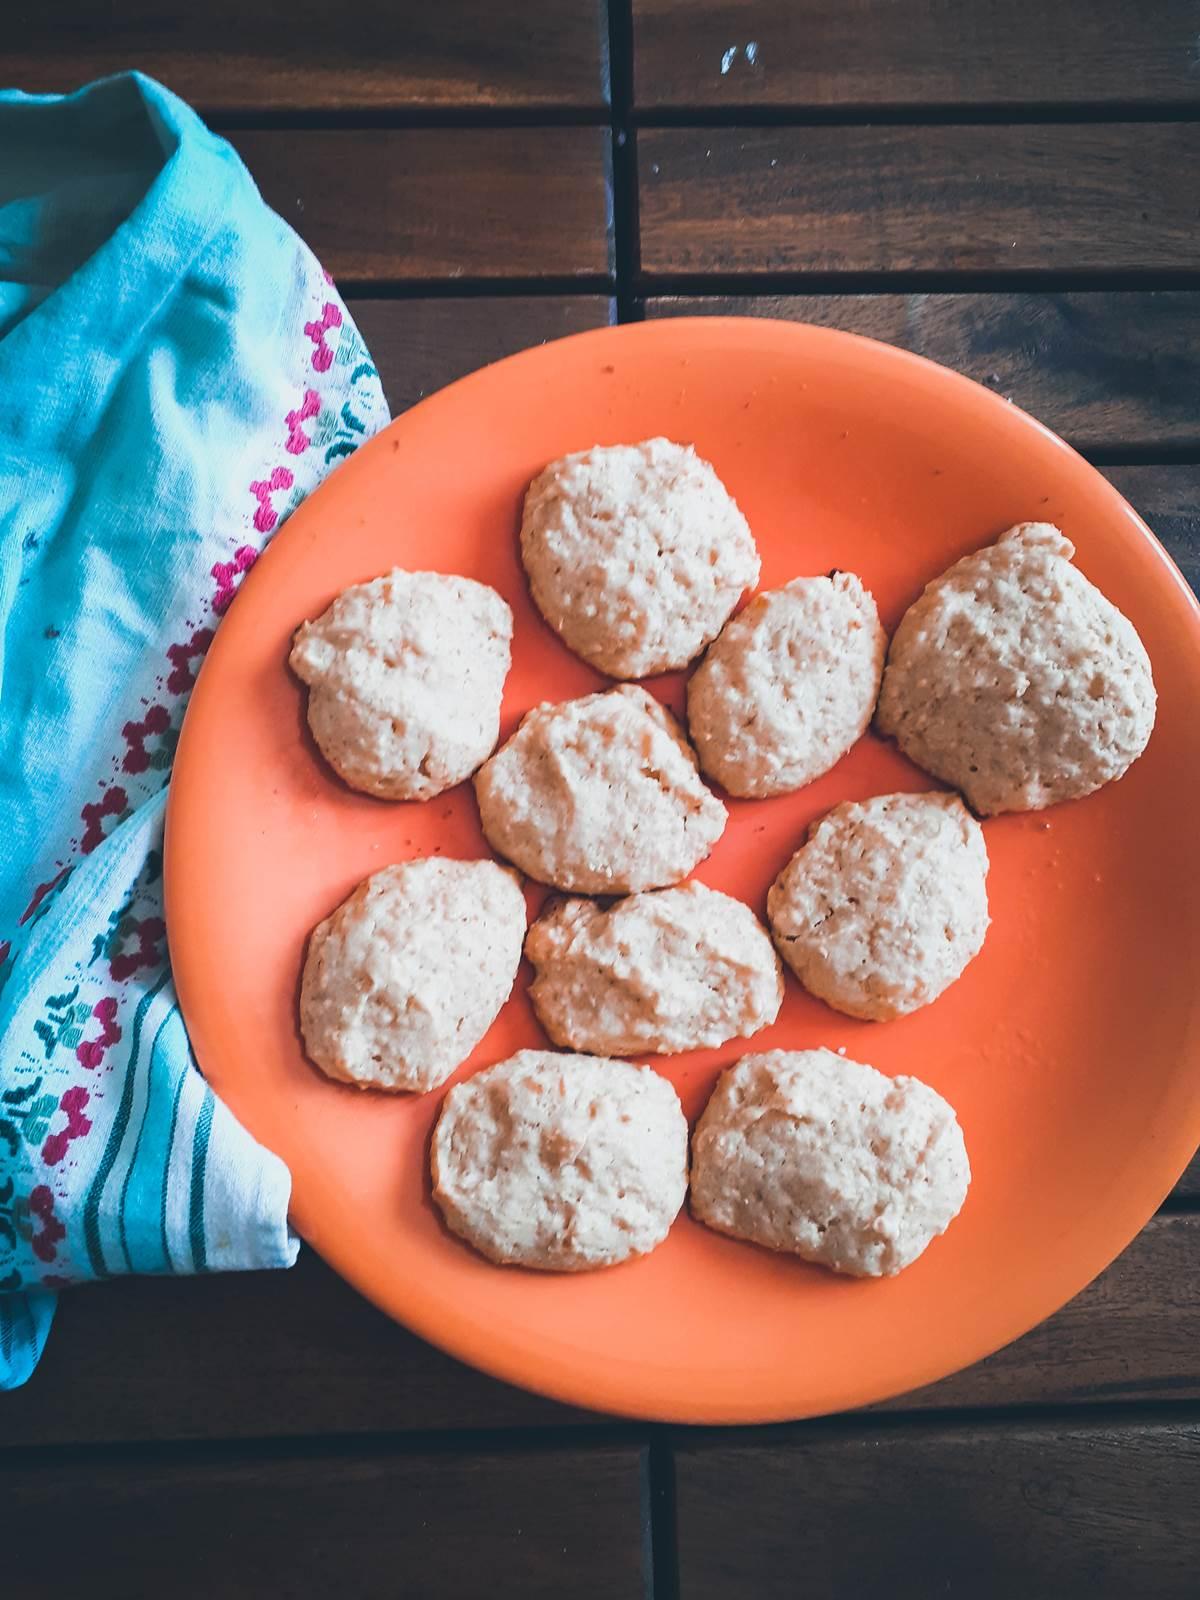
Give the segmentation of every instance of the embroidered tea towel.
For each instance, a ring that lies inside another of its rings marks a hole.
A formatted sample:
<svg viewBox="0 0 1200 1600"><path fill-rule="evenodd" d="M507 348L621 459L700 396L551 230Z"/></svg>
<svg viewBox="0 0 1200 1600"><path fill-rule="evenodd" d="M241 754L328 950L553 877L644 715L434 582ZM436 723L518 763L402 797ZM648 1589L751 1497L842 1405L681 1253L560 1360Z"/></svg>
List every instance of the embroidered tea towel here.
<svg viewBox="0 0 1200 1600"><path fill-rule="evenodd" d="M235 152L160 84L135 73L98 82L67 98L0 93L0 1387L22 1383L43 1347L58 1288L122 1273L197 1272L290 1265L298 1247L286 1224L290 1175L218 1102L197 1069L171 984L163 917L161 848L165 790L182 715L199 663L246 570L291 508L388 416L377 374L332 284L302 242L264 204Z"/></svg>

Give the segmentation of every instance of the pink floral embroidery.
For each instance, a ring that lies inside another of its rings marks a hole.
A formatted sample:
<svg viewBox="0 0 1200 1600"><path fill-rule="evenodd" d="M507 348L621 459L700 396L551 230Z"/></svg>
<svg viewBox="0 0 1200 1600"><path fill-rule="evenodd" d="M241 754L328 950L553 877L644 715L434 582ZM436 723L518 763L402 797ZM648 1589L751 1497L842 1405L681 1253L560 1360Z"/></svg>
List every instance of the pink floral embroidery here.
<svg viewBox="0 0 1200 1600"><path fill-rule="evenodd" d="M234 597L236 580L254 564L258 553L252 546L241 546L237 550L232 561L227 563L219 562L212 565L211 574L216 581L217 587L211 603L214 611L219 615L224 613ZM267 485L251 484L251 490L260 500L260 515ZM257 527L258 518L256 514L255 522ZM264 491L263 495L259 494L260 489Z"/></svg>
<svg viewBox="0 0 1200 1600"><path fill-rule="evenodd" d="M309 435L303 430L302 423L318 415L321 408L321 400L318 391L308 389L299 408L288 413L286 419L289 432L285 448L289 454L298 455L308 448L311 441Z"/></svg>
<svg viewBox="0 0 1200 1600"><path fill-rule="evenodd" d="M269 533L275 526L278 520L278 514L270 500L270 495L282 489L290 488L294 481L293 475L287 467L276 466L267 481L251 482L250 491L259 502L254 518L254 526L261 533ZM242 550L237 553L241 556Z"/></svg>
<svg viewBox="0 0 1200 1600"><path fill-rule="evenodd" d="M159 703L151 706L141 722L131 721L124 725L122 732L128 747L122 761L122 769L131 775L145 772L150 767L150 755L146 748L146 738L153 736L162 736L170 726L170 714L167 708Z"/></svg>
<svg viewBox="0 0 1200 1600"><path fill-rule="evenodd" d="M171 644L166 651L172 670L166 681L167 691L173 695L182 695L194 684L194 675L190 665L192 661L203 657L214 637L213 630L207 627L202 627L193 632L187 642Z"/></svg>
<svg viewBox="0 0 1200 1600"><path fill-rule="evenodd" d="M81 853L87 854L98 847L105 837L103 823L105 818L118 816L125 810L127 803L127 792L119 786L113 786L105 791L100 802L84 804L81 815L86 830L80 844Z"/></svg>
<svg viewBox="0 0 1200 1600"><path fill-rule="evenodd" d="M43 1162L48 1166L57 1165L65 1156L72 1141L85 1135L91 1130L92 1122L84 1113L90 1093L78 1085L66 1090L61 1097L59 1107L67 1117L66 1127L57 1133L48 1135L43 1144L41 1154ZM51 1256L40 1259L53 1259L52 1251Z"/></svg>
<svg viewBox="0 0 1200 1600"><path fill-rule="evenodd" d="M43 1225L41 1231L35 1233L31 1241L33 1251L38 1260L47 1263L55 1260L57 1243L65 1238L66 1228L53 1216L54 1199L50 1188L45 1184L34 1187L29 1196L29 1210Z"/></svg>
<svg viewBox="0 0 1200 1600"><path fill-rule="evenodd" d="M101 1034L96 1038L81 1042L76 1049L76 1058L86 1069L93 1070L101 1065L105 1051L122 1038L122 1031L116 1022L117 1002L113 996L105 996L95 1006L91 1014L101 1024Z"/></svg>
<svg viewBox="0 0 1200 1600"><path fill-rule="evenodd" d="M326 342L325 336L328 331L342 327L343 318L339 309L333 302L326 302L323 308L321 319L304 324L304 331L315 347L312 356L312 365L315 370L322 373L328 371L334 359L334 352Z"/></svg>
<svg viewBox="0 0 1200 1600"><path fill-rule="evenodd" d="M138 938L133 950L123 950L110 958L110 973L114 981L125 982L143 968L152 968L162 963L163 957L157 943L165 934L165 924L160 918L153 917L133 922L127 930Z"/></svg>

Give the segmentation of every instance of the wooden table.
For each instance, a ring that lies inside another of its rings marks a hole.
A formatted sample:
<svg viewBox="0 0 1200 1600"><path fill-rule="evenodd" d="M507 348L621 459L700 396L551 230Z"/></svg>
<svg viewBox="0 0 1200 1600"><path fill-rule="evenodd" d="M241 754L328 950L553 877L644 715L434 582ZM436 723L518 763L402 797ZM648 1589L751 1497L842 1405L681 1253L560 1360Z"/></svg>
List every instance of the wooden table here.
<svg viewBox="0 0 1200 1600"><path fill-rule="evenodd" d="M1047 421L1092 458L1142 511L1194 584L1200 577L1200 7L1192 0L627 0L351 0L340 6L310 0L9 0L2 77L27 88L60 89L131 64L161 77L230 135L273 205L307 237L348 296L398 411L467 369L533 342L610 321L724 310L821 322L889 339L967 372ZM1072 1596L1137 1600L1200 1594L1200 1162L1119 1261L1047 1325L970 1371L880 1409L813 1424L722 1433L615 1423L516 1392L461 1368L378 1315L309 1254L288 1274L108 1285L66 1298L42 1369L27 1389L0 1402L0 1596L488 1596L734 1600Z"/></svg>

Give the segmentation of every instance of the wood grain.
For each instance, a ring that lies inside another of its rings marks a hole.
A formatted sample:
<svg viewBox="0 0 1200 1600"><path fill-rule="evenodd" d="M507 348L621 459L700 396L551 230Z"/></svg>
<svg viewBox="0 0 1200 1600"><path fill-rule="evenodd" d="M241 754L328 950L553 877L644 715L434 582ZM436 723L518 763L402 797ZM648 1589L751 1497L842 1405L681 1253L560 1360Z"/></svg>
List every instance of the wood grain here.
<svg viewBox="0 0 1200 1600"><path fill-rule="evenodd" d="M532 1600L642 1600L641 1453L631 1446L587 1451L401 1455L329 1451L294 1458L242 1450L235 1457L139 1455L0 1464L0 1498L5 1529L3 1591L7 1600L123 1600L146 1596L230 1600L329 1595L412 1600L459 1600L500 1593Z"/></svg>
<svg viewBox="0 0 1200 1600"><path fill-rule="evenodd" d="M1175 1194L1178 1198L1194 1199L1200 1197L1200 1153L1197 1153L1176 1187ZM1200 513L1193 509L1192 515L1191 573L1185 572L1194 590L1200 593ZM1193 508L1200 506L1200 499L1192 499ZM1127 471L1136 469L1122 469Z"/></svg>
<svg viewBox="0 0 1200 1600"><path fill-rule="evenodd" d="M641 268L648 277L742 273L1005 272L1014 271L1143 272L1200 271L1200 215L1193 175L1200 163L1200 123L971 126L648 129L638 136Z"/></svg>
<svg viewBox="0 0 1200 1600"><path fill-rule="evenodd" d="M484 1377L428 1346L361 1299L308 1249L287 1272L232 1274L222 1278L132 1279L82 1288L63 1297L40 1369L23 1389L0 1397L0 1448L34 1444L215 1439L499 1428L532 1428L590 1420L590 1414L569 1410Z"/></svg>
<svg viewBox="0 0 1200 1600"><path fill-rule="evenodd" d="M680 1448L675 1463L680 1562L680 1600L883 1600L926 1600L943 1594L987 1600L1085 1595L1105 1600L1191 1600L1200 1554L1200 1426L1187 1422L1121 1425L1080 1419L1035 1426L927 1427L845 1433L820 1427L794 1431L788 1443L702 1443Z"/></svg>
<svg viewBox="0 0 1200 1600"><path fill-rule="evenodd" d="M638 109L755 107L877 109L895 107L1019 107L1033 104L1119 106L1197 103L1200 81L1195 69L1197 17L1193 0L1159 0L1140 8L1119 0L972 0L969 5L923 0L681 0L634 0L635 100Z"/></svg>
<svg viewBox="0 0 1200 1600"><path fill-rule="evenodd" d="M372 1309L306 1250L292 1272L229 1276L222 1279L126 1280L64 1295L42 1366L25 1388L0 1398L0 1452L30 1445L390 1433L603 1424L604 1418L564 1408L494 1382L441 1355ZM1099 1280L1043 1327L964 1374L893 1404L893 1409L1050 1404L1171 1397L1200 1399L1200 1215L1159 1216Z"/></svg>
<svg viewBox="0 0 1200 1600"><path fill-rule="evenodd" d="M1106 293L765 295L703 299L674 297L648 301L649 317L695 314L754 315L818 324L863 334L918 353L973 377L1041 419L1081 449L1136 450L1165 446L1200 450L1200 291L1140 292Z"/></svg>
<svg viewBox="0 0 1200 1600"><path fill-rule="evenodd" d="M1200 597L1200 464L1168 466L1105 466L1104 472L1150 526L1178 566L1195 593ZM1200 1158L1198 1154L1175 1190L1177 1196L1200 1196Z"/></svg>
<svg viewBox="0 0 1200 1600"><path fill-rule="evenodd" d="M1020 1405L1084 1405L1097 1402L1200 1398L1200 1215L1161 1215L1151 1220L1140 1236L1090 1287L1039 1328L970 1369L877 1409L896 1411Z"/></svg>
<svg viewBox="0 0 1200 1600"><path fill-rule="evenodd" d="M389 281L602 278L610 273L612 254L608 209L609 135L605 128L552 128L251 131L230 134L269 204L302 235L335 278L366 285Z"/></svg>
<svg viewBox="0 0 1200 1600"><path fill-rule="evenodd" d="M531 346L615 321L613 301L601 296L532 297L485 297L470 299L353 300L351 310L380 374L394 416L429 394L481 366Z"/></svg>
<svg viewBox="0 0 1200 1600"><path fill-rule="evenodd" d="M0 74L5 84L37 91L70 91L89 79L133 67L157 77L203 112L405 111L455 108L602 109L607 101L607 56L603 0L523 0L521 7L495 5L492 0L441 0L434 6L415 0L357 0L333 12L324 0L207 0L203 6L187 0L57 0L52 6L17 0L6 8Z"/></svg>

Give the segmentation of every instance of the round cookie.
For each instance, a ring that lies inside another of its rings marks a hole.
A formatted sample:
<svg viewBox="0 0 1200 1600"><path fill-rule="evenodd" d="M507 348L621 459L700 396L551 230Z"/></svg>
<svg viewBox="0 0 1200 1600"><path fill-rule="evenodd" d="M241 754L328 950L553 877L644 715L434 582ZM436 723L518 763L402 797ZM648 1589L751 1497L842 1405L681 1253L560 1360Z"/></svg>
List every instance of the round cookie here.
<svg viewBox="0 0 1200 1600"><path fill-rule="evenodd" d="M688 727L703 771L735 796L760 798L796 790L832 768L866 730L876 705L887 642L873 598L853 573L835 572L826 577L799 578L777 590L760 593L726 625L691 678L688 690Z"/></svg>
<svg viewBox="0 0 1200 1600"><path fill-rule="evenodd" d="M606 908L584 899L553 903L530 928L524 951L537 972L529 993L542 1027L557 1045L604 1055L662 1054L720 1045L731 1039L750 1036L777 1018L784 992L780 963L768 935L747 905L694 881L678 887L629 896Z"/></svg>
<svg viewBox="0 0 1200 1600"><path fill-rule="evenodd" d="M526 923L525 899L515 873L492 862L424 858L385 868L361 883L341 906L312 932L304 967L300 1003L301 1028L309 1057L327 1076L366 1088L425 1091L440 1085L475 1048L509 996L519 964Z"/></svg>
<svg viewBox="0 0 1200 1600"><path fill-rule="evenodd" d="M344 590L318 619L300 625L290 653L290 666L309 687L307 714L312 735L329 764L351 787L387 799L429 799L469 777L494 748L498 736L501 695L509 666L513 619L507 603L490 587L462 577L397 569L388 575Z"/></svg>
<svg viewBox="0 0 1200 1600"><path fill-rule="evenodd" d="M635 445L599 447L551 462L532 482L525 497L520 550L534 600L546 621L578 655L608 676L629 679L686 667L717 634L745 590L757 583L761 563L747 522L711 466L691 449L658 437Z"/></svg>
<svg viewBox="0 0 1200 1600"><path fill-rule="evenodd" d="M530 710L511 739L476 773L475 785L483 829L490 846L534 878L567 891L615 895L679 882L707 856L726 825L726 810L700 779L694 755L675 719L644 689L626 685L610 691Z"/></svg>
<svg viewBox="0 0 1200 1600"><path fill-rule="evenodd" d="M649 1068L587 1056L525 1050L455 1086L447 1094L433 1135L431 1159L434 1197L449 1227L493 1262L552 1271L580 1271L609 1266L652 1250L665 1238L682 1205L687 1187L687 1125L675 1088Z"/></svg>
<svg viewBox="0 0 1200 1600"><path fill-rule="evenodd" d="M768 918L778 949L807 990L841 1012L861 1019L888 1020L936 1000L980 951L989 923L986 882L989 864L982 829L955 794L886 795L839 805L811 825L804 842L772 886L768 896Z"/></svg>
<svg viewBox="0 0 1200 1600"><path fill-rule="evenodd" d="M1132 624L1071 563L1075 547L1050 523L1024 523L1010 529L995 544L960 560L929 585L903 618L891 642L877 716L879 731L894 736L906 754L929 772L960 789L978 815L1034 810L1087 794L1121 776L1146 747L1155 720L1156 694L1148 656Z"/></svg>
<svg viewBox="0 0 1200 1600"><path fill-rule="evenodd" d="M913 1262L959 1213L968 1191L970 1169L961 1129L951 1106L931 1088L914 1077L889 1078L873 1068L822 1049L747 1055L722 1074L692 1137L691 1208L696 1218L716 1230L859 1277L892 1276Z"/></svg>

